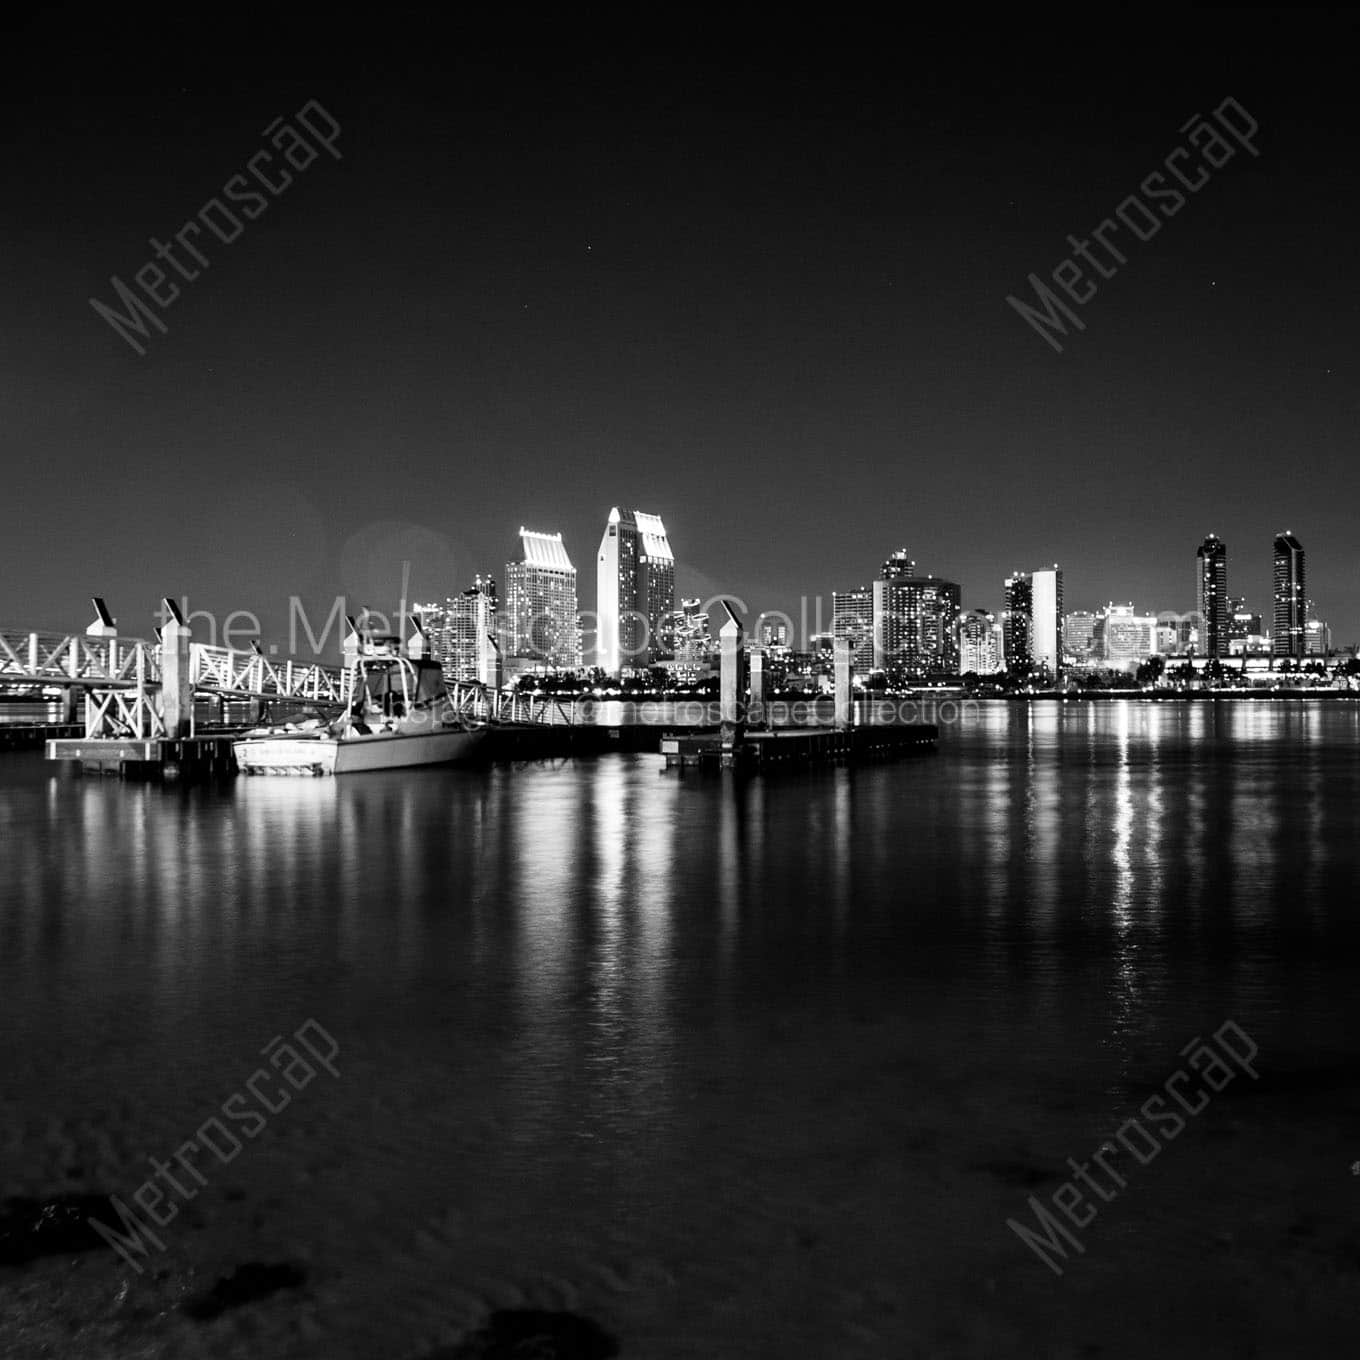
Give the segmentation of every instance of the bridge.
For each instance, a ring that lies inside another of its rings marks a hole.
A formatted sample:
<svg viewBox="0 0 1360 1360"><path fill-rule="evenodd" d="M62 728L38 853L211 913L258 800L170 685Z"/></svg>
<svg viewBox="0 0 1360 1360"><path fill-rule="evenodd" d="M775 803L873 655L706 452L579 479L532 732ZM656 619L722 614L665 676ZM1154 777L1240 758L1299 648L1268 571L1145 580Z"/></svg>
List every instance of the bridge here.
<svg viewBox="0 0 1360 1360"><path fill-rule="evenodd" d="M353 667L265 656L257 646L247 651L195 642L175 602L164 600L169 620L154 639L121 637L103 598L93 599L96 618L83 633L66 634L0 627L0 691L15 695L60 692L67 724L79 724L82 700L85 740L172 740L196 735L195 700L254 701L260 704L309 704L342 708L352 700ZM553 700L522 695L473 683L450 684L450 697L461 715L496 723L569 724L570 716ZM358 632L351 619L347 654L357 655ZM411 650L417 653L423 640L418 630Z"/></svg>

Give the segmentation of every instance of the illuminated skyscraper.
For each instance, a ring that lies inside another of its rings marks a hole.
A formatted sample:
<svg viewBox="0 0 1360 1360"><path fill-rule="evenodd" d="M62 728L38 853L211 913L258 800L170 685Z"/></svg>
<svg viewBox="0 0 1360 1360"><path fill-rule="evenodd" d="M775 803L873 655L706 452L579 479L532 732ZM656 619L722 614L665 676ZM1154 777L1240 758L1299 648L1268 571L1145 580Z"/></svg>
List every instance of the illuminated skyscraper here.
<svg viewBox="0 0 1360 1360"><path fill-rule="evenodd" d="M1063 581L1061 569L1055 564L1053 568L1036 571L1031 576L1032 622L1031 629L1031 655L1034 663L1045 668L1054 678L1061 672L1063 657Z"/></svg>
<svg viewBox="0 0 1360 1360"><path fill-rule="evenodd" d="M644 668L670 654L669 624L674 608L675 564L663 522L657 515L612 507L597 557L597 666L615 677L626 667Z"/></svg>
<svg viewBox="0 0 1360 1360"><path fill-rule="evenodd" d="M832 635L834 639L849 638L851 645L853 670L858 674L865 675L872 669L874 662L874 645L873 590L868 586L861 586L853 590L832 592Z"/></svg>
<svg viewBox="0 0 1360 1360"><path fill-rule="evenodd" d="M1006 666L1028 666L1033 658L1032 643L1033 593L1029 575L1022 572L1016 572L1004 580L1002 622L1004 661Z"/></svg>
<svg viewBox="0 0 1360 1360"><path fill-rule="evenodd" d="M1273 601L1274 607L1272 651L1275 656L1299 658L1307 654L1307 606L1304 550L1299 540L1287 531L1274 538L1274 553Z"/></svg>
<svg viewBox="0 0 1360 1360"><path fill-rule="evenodd" d="M918 576L904 549L889 556L872 588L874 669L886 671L893 680L939 672L957 673L958 660L957 622L962 595L958 584L932 575Z"/></svg>
<svg viewBox="0 0 1360 1360"><path fill-rule="evenodd" d="M958 630L959 674L975 673L981 676L994 674L1002 668L1001 630L994 614L978 609L961 612L958 618Z"/></svg>
<svg viewBox="0 0 1360 1360"><path fill-rule="evenodd" d="M461 681L477 681L492 686L497 684L497 649L498 604L494 578L478 575L471 588L446 602L447 655L440 657L448 677Z"/></svg>
<svg viewBox="0 0 1360 1360"><path fill-rule="evenodd" d="M1229 655L1230 613L1226 574L1226 544L1214 534L1209 534L1197 550L1197 603L1202 622L1200 629L1200 655L1212 658L1224 658Z"/></svg>
<svg viewBox="0 0 1360 1360"><path fill-rule="evenodd" d="M557 668L572 668L580 665L577 626L577 573L568 556L560 533L548 534L521 528L522 560L506 565L507 599L507 628L510 657L522 662Z"/></svg>

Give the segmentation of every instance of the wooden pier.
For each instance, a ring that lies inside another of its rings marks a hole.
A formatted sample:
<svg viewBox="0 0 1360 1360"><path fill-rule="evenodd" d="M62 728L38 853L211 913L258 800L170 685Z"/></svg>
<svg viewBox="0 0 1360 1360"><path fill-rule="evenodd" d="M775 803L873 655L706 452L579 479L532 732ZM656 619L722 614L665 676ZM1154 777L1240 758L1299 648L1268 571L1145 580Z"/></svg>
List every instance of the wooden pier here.
<svg viewBox="0 0 1360 1360"><path fill-rule="evenodd" d="M860 763L893 759L937 750L938 728L931 724L832 728L779 728L742 732L734 730L663 735L661 747L666 769L691 767L759 773L830 763Z"/></svg>

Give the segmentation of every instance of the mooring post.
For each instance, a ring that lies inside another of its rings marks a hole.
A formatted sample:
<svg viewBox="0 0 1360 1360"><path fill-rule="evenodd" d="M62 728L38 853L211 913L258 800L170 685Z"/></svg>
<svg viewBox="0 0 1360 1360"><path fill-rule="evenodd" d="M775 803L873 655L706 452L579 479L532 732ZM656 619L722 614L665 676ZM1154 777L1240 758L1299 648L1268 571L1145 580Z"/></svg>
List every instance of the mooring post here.
<svg viewBox="0 0 1360 1360"><path fill-rule="evenodd" d="M342 647L342 660L347 671L353 668L356 663L361 650L362 640L358 626L353 616L346 616L346 632L344 636Z"/></svg>
<svg viewBox="0 0 1360 1360"><path fill-rule="evenodd" d="M177 739L191 736L193 723L193 690L190 661L191 627L184 621L182 613L174 601L166 597L164 603L169 619L161 629L161 682L162 716L166 739Z"/></svg>
<svg viewBox="0 0 1360 1360"><path fill-rule="evenodd" d="M85 630L86 636L92 638L115 639L117 635L116 619L112 616L103 597L93 597L91 602L97 617ZM99 710L90 690L85 689L84 717L85 735L88 739L102 736ZM116 647L116 643L110 642L110 647Z"/></svg>
<svg viewBox="0 0 1360 1360"><path fill-rule="evenodd" d="M408 616L410 624L413 630L411 636L406 640L405 647L406 655L413 660L425 658L428 654L428 642L421 618L417 612Z"/></svg>
<svg viewBox="0 0 1360 1360"><path fill-rule="evenodd" d="M851 640L847 637L836 637L834 641L834 719L837 727L847 728L853 725L852 655Z"/></svg>
<svg viewBox="0 0 1360 1360"><path fill-rule="evenodd" d="M720 710L722 762L729 763L742 734L743 724L742 715L744 643L744 629L732 609L725 600L720 602L728 620L719 628L720 655Z"/></svg>
<svg viewBox="0 0 1360 1360"><path fill-rule="evenodd" d="M764 721L765 683L764 651L759 647L753 647L749 653L748 718L752 723L760 723Z"/></svg>

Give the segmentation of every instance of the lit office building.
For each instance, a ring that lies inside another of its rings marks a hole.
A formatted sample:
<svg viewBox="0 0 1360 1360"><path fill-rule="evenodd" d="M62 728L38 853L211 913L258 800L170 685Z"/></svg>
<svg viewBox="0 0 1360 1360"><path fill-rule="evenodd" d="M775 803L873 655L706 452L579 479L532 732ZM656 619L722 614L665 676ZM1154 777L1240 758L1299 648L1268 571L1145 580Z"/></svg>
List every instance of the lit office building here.
<svg viewBox="0 0 1360 1360"><path fill-rule="evenodd" d="M1132 671L1158 652L1158 636L1159 624L1155 615L1138 615L1132 603L1121 605L1110 603L1096 615L1094 635L1094 651L1099 665L1112 670Z"/></svg>
<svg viewBox="0 0 1360 1360"><path fill-rule="evenodd" d="M1192 618L1170 611L1163 611L1157 615L1156 652L1163 656L1183 656L1197 648L1199 633Z"/></svg>
<svg viewBox="0 0 1360 1360"><path fill-rule="evenodd" d="M617 676L626 668L645 668L669 655L666 636L669 617L674 610L675 562L662 520L657 515L614 507L610 512L597 557L597 665L609 675Z"/></svg>
<svg viewBox="0 0 1360 1360"><path fill-rule="evenodd" d="M1061 569L1055 564L1053 568L1033 572L1030 580L1032 605L1031 654L1034 665L1043 667L1054 677L1061 672L1063 656L1063 582Z"/></svg>
<svg viewBox="0 0 1360 1360"><path fill-rule="evenodd" d="M848 638L851 645L852 669L859 675L866 675L873 668L875 647L873 610L874 596L870 586L861 586L853 590L832 592L832 635L834 639Z"/></svg>
<svg viewBox="0 0 1360 1360"><path fill-rule="evenodd" d="M1274 539L1274 600L1273 654L1277 656L1298 658L1306 655L1307 641L1306 592L1304 550L1297 538L1287 531Z"/></svg>
<svg viewBox="0 0 1360 1360"><path fill-rule="evenodd" d="M512 669L521 671L541 667L568 669L580 666L578 626L577 573L568 556L560 533L548 534L521 528L522 559L506 565L507 601L506 629Z"/></svg>
<svg viewBox="0 0 1360 1360"><path fill-rule="evenodd" d="M1032 629L1033 607L1032 585L1028 573L1016 572L1004 580L1002 622L1004 663L1008 667L1028 667L1032 660Z"/></svg>
<svg viewBox="0 0 1360 1360"><path fill-rule="evenodd" d="M1197 604L1201 619L1199 648L1201 655L1211 658L1226 657L1229 653L1229 601L1226 576L1226 544L1214 534L1209 534L1197 550Z"/></svg>
<svg viewBox="0 0 1360 1360"><path fill-rule="evenodd" d="M965 675L971 672L981 676L994 674L1002 669L1002 642L1000 626L994 614L979 609L960 612L958 620L959 673Z"/></svg>
<svg viewBox="0 0 1360 1360"><path fill-rule="evenodd" d="M1095 660L1094 639L1096 616L1089 611L1074 611L1065 615L1063 623L1063 648L1066 661L1076 668L1088 668Z"/></svg>
<svg viewBox="0 0 1360 1360"><path fill-rule="evenodd" d="M496 630L499 622L496 586L493 577L475 577L473 586L446 602L446 655L441 657L446 674L459 681L477 681L494 687L497 683L497 647Z"/></svg>
<svg viewBox="0 0 1360 1360"><path fill-rule="evenodd" d="M1229 651L1232 656L1266 654L1270 651L1269 640L1265 633L1261 615L1248 609L1244 598L1230 599L1229 638Z"/></svg>
<svg viewBox="0 0 1360 1360"><path fill-rule="evenodd" d="M1325 657L1331 653L1331 631L1328 625L1318 617L1311 601L1307 603L1304 646L1306 655L1314 657Z"/></svg>
<svg viewBox="0 0 1360 1360"><path fill-rule="evenodd" d="M880 578L873 582L873 667L896 679L933 673L957 674L958 656L957 620L962 599L959 584L932 575L918 576L904 549L897 551L884 563Z"/></svg>

